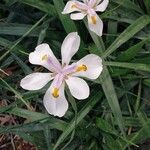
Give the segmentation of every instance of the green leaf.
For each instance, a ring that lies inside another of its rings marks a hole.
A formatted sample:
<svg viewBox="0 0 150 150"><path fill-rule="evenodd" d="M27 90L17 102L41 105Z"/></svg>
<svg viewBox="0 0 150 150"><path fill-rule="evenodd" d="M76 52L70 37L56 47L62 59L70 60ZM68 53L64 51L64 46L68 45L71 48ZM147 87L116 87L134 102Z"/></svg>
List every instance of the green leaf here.
<svg viewBox="0 0 150 150"><path fill-rule="evenodd" d="M77 116L77 120L74 118L69 124L64 131L60 136L55 145L53 149L54 150L66 139L73 130L75 127L75 120L76 122L76 127L80 122L80 121L84 120L83 119L90 111L96 104L101 98L101 94L100 92L96 92L94 95L94 96L91 97L90 100L88 100L87 104L84 106L78 114Z"/></svg>
<svg viewBox="0 0 150 150"><path fill-rule="evenodd" d="M150 79L145 79L143 82L144 84L150 87Z"/></svg>
<svg viewBox="0 0 150 150"><path fill-rule="evenodd" d="M10 52L15 48L16 48L17 45L29 34L30 34L31 31L35 28L45 19L47 15L44 15L41 19L32 26L23 36L18 39L16 43L11 46L9 45L10 46L9 50L4 53L0 58L0 61L10 53L8 52Z"/></svg>
<svg viewBox="0 0 150 150"><path fill-rule="evenodd" d="M139 5L137 5L133 2L132 2L129 0L113 0L113 2L114 2L121 5L122 6L128 9L136 11L143 14L145 13L141 10L143 9L139 9L141 8L137 6Z"/></svg>
<svg viewBox="0 0 150 150"><path fill-rule="evenodd" d="M150 38L146 38L148 39L145 39L138 43L134 45L125 51L120 55L117 57L116 61L129 61L133 59L141 49L143 46L145 44L149 42L150 42Z"/></svg>
<svg viewBox="0 0 150 150"><path fill-rule="evenodd" d="M122 149L122 148L119 142L112 137L111 135L107 134L103 134L103 135L105 142L105 146L109 147L105 149L107 150L108 149L114 150L118 149Z"/></svg>
<svg viewBox="0 0 150 150"><path fill-rule="evenodd" d="M109 105L115 117L119 127L123 135L125 136L123 119L121 111L119 104L119 103L112 80L108 70L106 66L103 67L103 71L102 73L98 79L102 85L103 90L107 99ZM89 31L90 34L93 40L96 45L97 46L90 50L91 53L94 53L100 56L101 56L101 54L105 49L104 43L103 43L102 39L95 35L93 32ZM85 23L87 28L87 23ZM105 63L104 59L103 62ZM94 48L94 52L93 50Z"/></svg>
<svg viewBox="0 0 150 150"><path fill-rule="evenodd" d="M67 33L73 32L74 30L74 32L77 31L76 27L74 23L69 17L69 16L62 14L62 12L65 6L63 0L53 0L55 8L56 8L57 12L62 23L64 28L65 29Z"/></svg>
<svg viewBox="0 0 150 150"><path fill-rule="evenodd" d="M32 73L32 71L20 58L16 55L12 53L11 54L15 60L16 60L18 64L22 69L26 75Z"/></svg>
<svg viewBox="0 0 150 150"><path fill-rule="evenodd" d="M132 133L132 134L128 136L128 140L130 140L130 141L135 143L139 143L145 140L150 138L150 132L146 132L149 131L150 131L150 127L149 129L150 125L150 120L148 120L144 126L138 131L134 133ZM127 149L125 148L129 145L128 144L124 143L124 149Z"/></svg>
<svg viewBox="0 0 150 150"><path fill-rule="evenodd" d="M105 62L105 65L119 67L127 68L137 70L145 71L150 72L150 65L148 64L133 63L118 62Z"/></svg>
<svg viewBox="0 0 150 150"><path fill-rule="evenodd" d="M48 119L50 121L48 122L52 122L48 125L53 129L63 130L65 129L67 124L63 121L59 119L54 118L48 115L49 114L44 114L28 110L20 108L15 107L15 108L7 110L6 112L10 114L16 115L20 117L26 118L27 120L31 122L36 121L46 122L44 121Z"/></svg>
<svg viewBox="0 0 150 150"><path fill-rule="evenodd" d="M148 13L150 16L150 1L148 0L144 0L145 5Z"/></svg>
<svg viewBox="0 0 150 150"><path fill-rule="evenodd" d="M40 0L17 0L21 3L23 3L36 8L40 10L45 12L50 15L55 16L57 15L56 11L53 5L47 2L44 2Z"/></svg>
<svg viewBox="0 0 150 150"><path fill-rule="evenodd" d="M106 132L113 134L117 134L116 130L114 129L113 128L108 122L101 118L96 118L96 123L97 127Z"/></svg>
<svg viewBox="0 0 150 150"><path fill-rule="evenodd" d="M38 37L41 33L42 32L44 31L42 30L47 30L46 35L47 38L48 36L48 39L52 40L56 39L54 40L61 40L64 35L65 34L60 31L55 31L55 34L54 31L56 29L49 27L49 23L53 23L54 18L49 18L51 19L47 19L42 25L38 26L31 31L27 36L28 37ZM32 25L26 24L10 23L0 23L0 35L10 35L21 36L23 35L30 30L31 27L32 29ZM46 27L47 24L48 30ZM60 35L60 37L58 36L56 35Z"/></svg>
<svg viewBox="0 0 150 150"><path fill-rule="evenodd" d="M106 51L104 51L102 55L104 59L105 58L109 56L109 55L115 51L123 44L131 38L142 29L147 25L150 23L150 17L146 15L144 16L143 16L139 18L132 24L122 33L117 38L108 48Z"/></svg>
<svg viewBox="0 0 150 150"><path fill-rule="evenodd" d="M18 99L22 101L22 103L24 103L29 110L33 110L32 109L28 103L26 102L27 101L22 98L23 96L17 91L12 87L4 80L1 78L0 79L10 90L11 91L13 92Z"/></svg>

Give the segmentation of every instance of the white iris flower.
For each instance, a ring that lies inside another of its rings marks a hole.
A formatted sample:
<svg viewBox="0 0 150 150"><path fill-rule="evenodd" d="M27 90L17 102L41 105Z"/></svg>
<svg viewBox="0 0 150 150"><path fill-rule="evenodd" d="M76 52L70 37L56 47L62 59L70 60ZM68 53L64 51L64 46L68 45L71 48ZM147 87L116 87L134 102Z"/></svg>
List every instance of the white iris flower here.
<svg viewBox="0 0 150 150"><path fill-rule="evenodd" d="M101 19L99 17L96 12L103 12L107 8L109 1L110 0L82 0L84 3L74 0L70 0L72 1L68 1L62 13L63 14L71 14L70 16L72 20L81 20L86 16L87 16L89 29L95 33L99 36L102 36L103 28L103 23Z"/></svg>
<svg viewBox="0 0 150 150"><path fill-rule="evenodd" d="M41 72L33 73L28 75L24 78L22 79L20 84L23 89L30 90L38 90L44 87L49 81L53 80L44 97L44 105L49 114L56 116L63 117L66 112L68 108L68 103L65 97L64 89L65 87L65 83L66 83L72 95L76 98L82 100L82 99L86 99L89 95L90 92L88 84L82 79L78 77L83 77L91 79L95 79L98 78L101 73L103 68L102 63L102 59L98 56L94 54L90 54L84 57L80 60L74 63L70 64L69 64L71 59L76 52L78 51L80 43L80 38L76 32L75 32L68 34L63 43L61 48L62 64L60 64L60 63L54 55L48 44L42 44L36 47L35 51L29 54L29 60L31 64L40 65L44 67L50 71L50 73L39 73Z"/></svg>

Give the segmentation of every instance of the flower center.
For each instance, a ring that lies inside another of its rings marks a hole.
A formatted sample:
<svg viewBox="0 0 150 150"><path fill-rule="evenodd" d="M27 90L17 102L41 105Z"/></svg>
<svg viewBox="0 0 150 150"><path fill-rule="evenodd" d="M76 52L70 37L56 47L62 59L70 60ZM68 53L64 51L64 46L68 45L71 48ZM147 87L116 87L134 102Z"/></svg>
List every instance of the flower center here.
<svg viewBox="0 0 150 150"><path fill-rule="evenodd" d="M86 65L82 64L78 66L74 63L70 65L62 65L62 67L59 67L56 63L49 55L45 54L41 57L42 62L43 61L47 61L48 65L50 65L54 70L54 71L52 75L54 77L53 86L51 93L54 98L58 98L59 96L59 90L62 85L63 81L67 79L70 76L75 73L83 71L87 71L87 69L88 69Z"/></svg>
<svg viewBox="0 0 150 150"><path fill-rule="evenodd" d="M73 65L66 66L63 68L62 69L61 73L55 75L54 82L54 88L52 90L52 95L54 98L58 98L59 96L59 89L61 86L64 80L66 80L70 76L75 73L77 72L86 71L88 70L86 69L88 69L86 65L83 64L79 66L74 65L76 64L71 64Z"/></svg>
<svg viewBox="0 0 150 150"><path fill-rule="evenodd" d="M89 15L90 17L90 23L94 25L97 23L97 19L95 11L95 8L93 7L96 7L90 4L89 5L83 4L82 4L75 2L77 3L72 4L71 9L75 9L76 8L80 10L82 11L80 12L83 12Z"/></svg>

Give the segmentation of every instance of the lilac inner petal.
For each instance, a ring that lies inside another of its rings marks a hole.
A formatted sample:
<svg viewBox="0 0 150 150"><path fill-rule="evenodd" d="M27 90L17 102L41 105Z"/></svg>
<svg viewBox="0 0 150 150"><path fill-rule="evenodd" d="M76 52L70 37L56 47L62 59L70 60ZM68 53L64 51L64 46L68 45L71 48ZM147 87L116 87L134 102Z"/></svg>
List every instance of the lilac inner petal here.
<svg viewBox="0 0 150 150"><path fill-rule="evenodd" d="M48 57L48 63L53 70L58 73L61 72L61 66L57 63L50 57Z"/></svg>
<svg viewBox="0 0 150 150"><path fill-rule="evenodd" d="M87 10L89 11L87 11L90 16L95 16L96 14L95 10L91 8L89 9Z"/></svg>
<svg viewBox="0 0 150 150"><path fill-rule="evenodd" d="M77 6L77 8L83 10L87 10L88 8L89 7L85 4L80 2L75 2Z"/></svg>
<svg viewBox="0 0 150 150"><path fill-rule="evenodd" d="M54 88L58 88L59 89L62 84L64 77L64 75L62 74L57 74L54 79L53 84Z"/></svg>
<svg viewBox="0 0 150 150"><path fill-rule="evenodd" d="M75 72L76 66L75 62L74 64L72 64L68 66L66 66L63 70L63 72L65 75Z"/></svg>

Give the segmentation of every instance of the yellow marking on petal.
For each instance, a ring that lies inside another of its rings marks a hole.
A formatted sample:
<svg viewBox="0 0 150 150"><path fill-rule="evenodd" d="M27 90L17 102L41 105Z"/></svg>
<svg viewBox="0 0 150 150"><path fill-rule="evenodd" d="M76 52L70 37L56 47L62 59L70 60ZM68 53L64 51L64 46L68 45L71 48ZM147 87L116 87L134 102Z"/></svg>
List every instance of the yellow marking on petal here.
<svg viewBox="0 0 150 150"><path fill-rule="evenodd" d="M54 98L58 98L59 96L59 89L58 88L54 88L52 94Z"/></svg>
<svg viewBox="0 0 150 150"><path fill-rule="evenodd" d="M79 66L76 70L76 72L85 71L87 71L87 66L86 65L83 65Z"/></svg>
<svg viewBox="0 0 150 150"><path fill-rule="evenodd" d="M96 24L97 23L97 19L96 16L91 16L91 18L92 24Z"/></svg>
<svg viewBox="0 0 150 150"><path fill-rule="evenodd" d="M43 57L42 55L42 61L47 61L48 59L48 55L44 55Z"/></svg>
<svg viewBox="0 0 150 150"><path fill-rule="evenodd" d="M74 3L71 7L72 9L77 8L77 5L75 4Z"/></svg>

